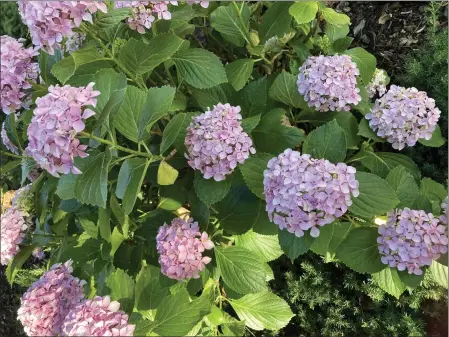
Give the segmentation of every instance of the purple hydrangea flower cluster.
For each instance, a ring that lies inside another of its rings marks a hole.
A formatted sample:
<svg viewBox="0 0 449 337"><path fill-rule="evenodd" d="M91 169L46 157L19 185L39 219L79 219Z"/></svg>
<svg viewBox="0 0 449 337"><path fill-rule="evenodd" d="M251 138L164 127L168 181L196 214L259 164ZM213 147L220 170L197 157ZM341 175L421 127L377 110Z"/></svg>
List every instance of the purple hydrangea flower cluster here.
<svg viewBox="0 0 449 337"><path fill-rule="evenodd" d="M324 112L329 111L350 111L350 104L356 105L361 101L360 90L356 87L357 83L356 75L359 75L359 70L350 57L345 55L325 56L320 55L316 57L314 56L309 57L306 61L299 69L298 81L297 81L299 93L303 96L309 107L315 108L316 110Z"/></svg>
<svg viewBox="0 0 449 337"><path fill-rule="evenodd" d="M32 62L32 58L37 55L37 51L32 48L24 48L21 40L17 40L8 36L0 36L0 87L1 93L0 98L2 111L6 114L13 113L25 105L25 92L22 90L31 88L29 81L36 80L38 72L38 63Z"/></svg>
<svg viewBox="0 0 449 337"><path fill-rule="evenodd" d="M240 106L234 107L229 104L220 104L215 105L212 111L209 110L202 114L193 118L193 122L188 126L185 141L188 154L185 155L188 160L189 165L194 169L199 170L203 175L205 179L209 179L213 177L215 181L219 181L224 180L226 175L231 174L236 167L238 163L242 164L250 155L256 153L251 139L246 132L244 132L240 121L242 117L240 113Z"/></svg>
<svg viewBox="0 0 449 337"><path fill-rule="evenodd" d="M23 295L21 299L21 305L18 311L18 318L24 326L24 329L28 336L51 336L60 335L62 331L62 325L66 316L71 309L82 301L84 294L83 286L86 282L72 276L72 261L70 260L63 264L54 264L40 279L33 283L27 291Z"/></svg>
<svg viewBox="0 0 449 337"><path fill-rule="evenodd" d="M271 159L268 163L268 167L264 172L264 191L266 203L266 210L271 221L278 225L280 229L287 229L288 232L293 233L298 237L302 237L305 231L310 229L310 235L317 238L320 232L318 227L331 223L337 218L343 215L352 203L351 195L355 197L359 195L358 182L355 178L356 169L343 163L333 164L327 160L310 158L310 155L287 149L277 157Z"/></svg>
<svg viewBox="0 0 449 337"><path fill-rule="evenodd" d="M110 296L101 297L97 296L92 300L86 300L72 308L67 315L62 326L62 336L133 336L135 325L128 324L128 316L124 312L119 310L121 304L116 301L111 301Z"/></svg>
<svg viewBox="0 0 449 337"><path fill-rule="evenodd" d="M132 8L133 15L127 19L128 26L132 29L137 31L142 34L144 34L146 29L151 29L152 24L156 19L156 16L159 19L171 20L171 14L167 5L171 4L176 6L178 5L178 1L116 1L114 4L116 8Z"/></svg>
<svg viewBox="0 0 449 337"><path fill-rule="evenodd" d="M19 0L19 11L23 21L29 28L33 44L38 47L53 55L55 49L60 49L63 38L72 35L72 29L80 26L83 21L92 22L92 14L99 10L105 13L107 12L107 5L101 1L39 1Z"/></svg>
<svg viewBox="0 0 449 337"><path fill-rule="evenodd" d="M1 247L0 264L7 265L14 256L18 253L20 249L19 245L25 236L25 232L28 228L27 218L28 214L15 207L10 207L0 216Z"/></svg>
<svg viewBox="0 0 449 337"><path fill-rule="evenodd" d="M202 253L206 250L212 249L214 245L208 237L206 232L200 233L198 223L191 218L187 219L179 218L174 218L170 225L165 224L159 228L157 238L157 248L159 255L159 262L161 266L161 270L163 274L170 278L178 280L182 280L190 278L199 278L198 273L204 270L206 264L210 262L212 258L205 256L203 258Z"/></svg>
<svg viewBox="0 0 449 337"><path fill-rule="evenodd" d="M1 131L0 133L3 145L11 152L15 154L19 154L19 150L18 150L17 146L15 146L9 138L6 131L5 127L5 123L3 123L2 126Z"/></svg>
<svg viewBox="0 0 449 337"><path fill-rule="evenodd" d="M387 83L387 78L386 73L384 70L380 69L376 69L371 80L367 86L366 87L367 90L370 98L372 98L378 93L379 97L381 97L386 93L387 89L386 87Z"/></svg>
<svg viewBox="0 0 449 337"><path fill-rule="evenodd" d="M87 87L72 87L68 85L61 87L58 85L48 87L49 94L36 99L37 108L33 111L34 115L28 128L28 138L29 142L26 152L35 159L38 165L54 176L58 177L60 173L66 174L70 172L77 174L81 173L74 165L74 158L87 156L88 155L84 152L88 146L80 144L80 140L76 138L77 133L81 132L86 127L83 121L96 113L94 111L85 107L90 105L95 106L97 101L95 97L101 93L93 90L94 83L90 83Z"/></svg>
<svg viewBox="0 0 449 337"><path fill-rule="evenodd" d="M389 213L387 223L378 227L378 231L380 235L377 240L382 262L392 267L396 267L400 271L407 270L409 274L422 275L422 266L430 266L433 260L437 260L441 254L445 254L448 250L448 242L447 227L442 223L441 219L421 210L412 210L408 208L396 210Z"/></svg>
<svg viewBox="0 0 449 337"><path fill-rule="evenodd" d="M414 146L419 139L431 140L432 134L435 129L441 113L439 109L435 106L435 101L427 96L425 92L419 91L415 88L405 88L394 85L392 85L387 93L383 96L375 101L375 104L370 113L365 116L369 121L370 128L377 132L377 136L386 138L391 144L393 148L400 150L407 146Z"/></svg>

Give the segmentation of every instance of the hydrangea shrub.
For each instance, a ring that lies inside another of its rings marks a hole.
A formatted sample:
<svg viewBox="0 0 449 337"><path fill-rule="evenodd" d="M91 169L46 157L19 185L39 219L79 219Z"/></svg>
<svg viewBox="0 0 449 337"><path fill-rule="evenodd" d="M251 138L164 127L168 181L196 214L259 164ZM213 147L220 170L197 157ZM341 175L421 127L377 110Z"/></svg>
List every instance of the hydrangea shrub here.
<svg viewBox="0 0 449 337"><path fill-rule="evenodd" d="M18 1L22 19L29 29L33 45L2 36L2 95L12 98L3 105L2 156L11 159L4 170L21 170L22 184L1 219L1 263L8 266L6 274L10 283L29 257L48 258L50 269L23 296L18 316L28 335L139 335L243 335L245 329L277 331L288 324L293 315L288 303L270 291L267 282L274 277L268 263L284 254L295 260L310 249L330 261L338 260L357 272L370 274L383 290L396 296L419 285L425 273L447 287L447 188L422 175L413 161L399 151L418 142L428 146L443 146L445 141L437 125L440 113L431 97L418 89L390 85L387 73L376 68L376 58L360 47L351 48L352 39L346 36L350 19L319 2L308 2L104 1Z"/></svg>

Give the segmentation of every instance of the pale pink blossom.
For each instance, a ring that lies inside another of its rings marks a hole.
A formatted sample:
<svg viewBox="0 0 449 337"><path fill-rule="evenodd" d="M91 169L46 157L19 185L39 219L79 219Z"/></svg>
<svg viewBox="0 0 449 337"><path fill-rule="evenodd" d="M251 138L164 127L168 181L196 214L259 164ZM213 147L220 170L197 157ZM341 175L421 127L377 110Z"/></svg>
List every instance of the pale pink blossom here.
<svg viewBox="0 0 449 337"><path fill-rule="evenodd" d="M21 244L28 228L29 228L29 224L27 222L27 218L28 214L15 207L10 207L0 216L1 236L1 256L0 263L7 266L10 261L20 250L19 244Z"/></svg>

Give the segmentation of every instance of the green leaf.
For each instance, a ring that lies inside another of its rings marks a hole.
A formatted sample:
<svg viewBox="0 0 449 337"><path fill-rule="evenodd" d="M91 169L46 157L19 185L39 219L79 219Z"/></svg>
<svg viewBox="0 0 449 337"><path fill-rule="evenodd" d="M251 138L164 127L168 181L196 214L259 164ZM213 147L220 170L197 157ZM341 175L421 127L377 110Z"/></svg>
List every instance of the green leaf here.
<svg viewBox="0 0 449 337"><path fill-rule="evenodd" d="M195 221L197 221L201 227L202 228L207 228L209 224L209 220L210 214L209 207L199 199L194 190L189 191L189 199L191 215Z"/></svg>
<svg viewBox="0 0 449 337"><path fill-rule="evenodd" d="M120 309L129 314L132 312L134 305L134 288L135 284L133 279L124 271L120 269L116 269L106 280L106 284L110 291L109 296L110 294L111 299L120 302Z"/></svg>
<svg viewBox="0 0 449 337"><path fill-rule="evenodd" d="M377 228L373 227L359 227L351 230L346 237L337 248L336 257L344 263L350 268L359 273L374 273L379 272L387 267L381 261L381 257L378 248L377 238L379 236Z"/></svg>
<svg viewBox="0 0 449 337"><path fill-rule="evenodd" d="M254 155L250 156L244 163L239 166L239 168L248 187L255 195L261 199L265 200L264 193L263 176L263 172L267 169L268 161L273 158L273 155L258 152Z"/></svg>
<svg viewBox="0 0 449 337"><path fill-rule="evenodd" d="M98 237L98 228L96 224L90 220L89 219L80 217L79 220L80 223L86 234L95 239Z"/></svg>
<svg viewBox="0 0 449 337"><path fill-rule="evenodd" d="M172 185L165 186L161 186L159 190L159 194L160 198L159 202L158 207L159 208L170 211L174 211L181 207L187 199L187 193L183 186L179 186L179 179L178 182Z"/></svg>
<svg viewBox="0 0 449 337"><path fill-rule="evenodd" d="M15 278L18 272L19 271L30 256L35 248L37 248L33 245L29 245L31 246L26 246L22 247L18 253L11 259L6 269L5 274L6 277L10 285L13 285L14 281Z"/></svg>
<svg viewBox="0 0 449 337"><path fill-rule="evenodd" d="M307 252L313 243L314 239L311 237L309 232L305 232L302 237L298 237L293 233L291 233L286 230L279 230L279 242L282 249L288 257L292 260L296 259L298 256L303 254Z"/></svg>
<svg viewBox="0 0 449 337"><path fill-rule="evenodd" d="M349 232L353 227L352 223L346 222L340 222L336 221L331 224L328 224L320 228L320 234L313 242L310 248L315 253L323 255L326 259L326 261L331 261L335 260L335 254L337 248L340 244L346 237Z"/></svg>
<svg viewBox="0 0 449 337"><path fill-rule="evenodd" d="M353 197L352 200L353 204L348 208L352 213L359 216L367 218L383 215L395 208L399 202L395 192L389 184L383 179L375 175L363 172L356 172L356 179L359 183L359 189L360 193L358 197Z"/></svg>
<svg viewBox="0 0 449 337"><path fill-rule="evenodd" d="M50 55L45 52L41 50L39 51L38 60L40 71L40 75L45 83L52 84L57 84L56 78L52 75L50 71L53 65L57 62L61 60L62 56L61 50L57 49L54 51L54 55Z"/></svg>
<svg viewBox="0 0 449 337"><path fill-rule="evenodd" d="M112 69L102 69L94 75L94 80L95 84L94 89L100 91L101 94L97 97L97 104L94 110L101 115L106 106L111 99L111 97L115 96L119 90L125 90L127 83L126 75L122 73L118 73ZM107 116L102 116L103 121Z"/></svg>
<svg viewBox="0 0 449 337"><path fill-rule="evenodd" d="M219 58L211 52L198 48L194 48L178 52L172 58L176 66L177 70L187 83L198 89L213 87L221 83L227 82L226 72Z"/></svg>
<svg viewBox="0 0 449 337"><path fill-rule="evenodd" d="M396 268L386 268L381 271L373 274L372 277L373 279L380 288L389 294L393 296L398 299L402 293L406 290L406 286L401 280L399 276Z"/></svg>
<svg viewBox="0 0 449 337"><path fill-rule="evenodd" d="M121 166L117 180L116 195L118 198L122 199L122 204L125 214L130 214L134 207L137 197L141 190L141 186L143 182L147 169L150 163L149 160L141 158L132 158L130 159L126 159Z"/></svg>
<svg viewBox="0 0 449 337"><path fill-rule="evenodd" d="M337 12L331 8L321 8L320 13L326 22L330 24L331 25L338 26L349 25L350 23L350 19L347 15L343 14L341 14Z"/></svg>
<svg viewBox="0 0 449 337"><path fill-rule="evenodd" d="M348 36L344 37L335 41L332 46L333 51L337 52L338 53L342 53L347 50L353 41L354 39L351 37L346 37Z"/></svg>
<svg viewBox="0 0 449 337"><path fill-rule="evenodd" d="M225 68L228 81L234 88L234 89L238 91L242 89L246 84L251 75L253 69L254 63L254 59L240 59L226 65Z"/></svg>
<svg viewBox="0 0 449 337"><path fill-rule="evenodd" d="M304 107L304 100L298 91L297 86L297 78L293 75L283 70L276 78L271 87L269 94L271 98L275 100L296 108Z"/></svg>
<svg viewBox="0 0 449 337"><path fill-rule="evenodd" d="M105 241L110 242L111 242L111 236L110 215L110 209L105 209L100 207L98 210L98 226L100 234L100 235Z"/></svg>
<svg viewBox="0 0 449 337"><path fill-rule="evenodd" d="M266 270L267 265L258 257L253 254L248 250L241 247L231 246L226 248L220 247L216 247L214 250L218 268L220 269L223 280L230 288L242 294L250 293L254 293L266 290Z"/></svg>
<svg viewBox="0 0 449 337"><path fill-rule="evenodd" d="M22 164L22 161L20 160L12 160L14 161L9 161L5 164L2 163L1 171L1 175L5 175L12 170L13 170ZM25 177L26 179L26 176Z"/></svg>
<svg viewBox="0 0 449 337"><path fill-rule="evenodd" d="M82 203L106 208L108 177L108 167L111 160L111 154L109 149L105 152L102 152L92 157L84 167L83 171L76 180L75 187L75 198Z"/></svg>
<svg viewBox="0 0 449 337"><path fill-rule="evenodd" d="M119 60L124 67L132 74L139 75L150 72L158 66L172 57L175 52L181 47L183 40L173 34L168 33L164 33L155 36L146 44L133 38L129 39L125 45L120 49Z"/></svg>
<svg viewBox="0 0 449 337"><path fill-rule="evenodd" d="M448 195L448 193L445 187L429 178L423 178L421 181L420 185L420 189L421 193L429 199L433 201L437 201L440 202L445 199Z"/></svg>
<svg viewBox="0 0 449 337"><path fill-rule="evenodd" d="M359 47L358 47L347 50L344 54L349 55L352 59L352 61L356 63L360 73L361 78L366 86L369 83L375 71L376 67L376 58L365 50Z"/></svg>
<svg viewBox="0 0 449 337"><path fill-rule="evenodd" d="M147 132L147 128L152 125L165 115L167 114L172 104L175 95L176 89L168 86L164 86L159 88L154 87L149 89L147 93L146 100L142 110L139 115L138 120L137 126L138 134L137 140L140 141L144 139Z"/></svg>
<svg viewBox="0 0 449 337"><path fill-rule="evenodd" d="M259 115L257 115L243 119L241 123L243 129L246 133L250 134L254 128L256 128L260 121L261 117L260 113Z"/></svg>
<svg viewBox="0 0 449 337"><path fill-rule="evenodd" d="M227 102L232 104L235 100L234 95L235 97L236 92L232 85L228 83L222 83L220 85L205 89L193 89L193 95L200 107L205 111L212 106L222 102Z"/></svg>
<svg viewBox="0 0 449 337"><path fill-rule="evenodd" d="M425 146L432 147L439 147L444 145L446 141L442 136L441 134L441 130L439 126L440 125L436 125L436 128L432 134L432 138L429 140L422 138L419 139L418 142Z"/></svg>
<svg viewBox="0 0 449 337"><path fill-rule="evenodd" d="M214 178L206 179L203 178L200 172L196 171L195 176L194 185L195 191L199 199L207 205L209 206L223 199L228 193L231 187L231 178L229 177L225 180L223 180L218 182L213 179Z"/></svg>
<svg viewBox="0 0 449 337"><path fill-rule="evenodd" d="M76 183L80 175L71 173L65 174L60 177L57 186L56 193L62 200L66 200L75 199L76 197L75 189ZM81 158L79 157L75 159L75 165L79 170L83 172L86 165L96 156L101 153L96 150L92 150L94 151L89 151L89 156L86 158Z"/></svg>
<svg viewBox="0 0 449 337"><path fill-rule="evenodd" d="M241 320L250 328L259 331L264 329L273 330L279 330L286 326L294 315L289 306L283 299L268 291L264 291L259 293L246 295L241 298L235 300L231 300L231 305Z"/></svg>
<svg viewBox="0 0 449 337"><path fill-rule="evenodd" d="M327 22L325 29L325 33L328 37L331 43L333 43L338 40L346 37L349 32L349 24L338 26L332 25L328 23Z"/></svg>
<svg viewBox="0 0 449 337"><path fill-rule="evenodd" d="M261 258L262 261L267 262L274 260L281 256L283 252L280 247L279 243L279 239L277 235L262 235L251 230L244 234L235 236L235 244L236 246L245 248L252 252Z"/></svg>
<svg viewBox="0 0 449 337"><path fill-rule="evenodd" d="M313 20L314 20L318 11L318 3L316 2L295 2L289 9L289 13L294 17L296 22L299 24L303 24L308 23Z"/></svg>
<svg viewBox="0 0 449 337"><path fill-rule="evenodd" d="M132 8L116 8L113 10L111 10L107 13L102 13L101 17L96 17L93 25L92 26L92 30L100 31L109 29L113 28L120 22L126 19L132 15Z"/></svg>
<svg viewBox="0 0 449 337"><path fill-rule="evenodd" d="M219 212L218 219L222 228L227 232L233 234L240 234L244 233L253 227L261 212L265 212L263 203L245 186L238 186L236 187L232 187L226 197L215 205L216 209Z"/></svg>
<svg viewBox="0 0 449 337"><path fill-rule="evenodd" d="M305 139L303 131L295 127L286 126L281 124L282 119L285 117L285 111L281 109L275 109L262 116L261 120L258 126L254 129L252 133L255 145L258 151L263 152L276 154L276 155L288 148L293 148Z"/></svg>
<svg viewBox="0 0 449 337"><path fill-rule="evenodd" d="M346 154L346 138L344 130L339 126L335 119L314 130L308 135L303 145L303 153L309 154L314 158L319 159L323 158L335 163L342 162L344 161Z"/></svg>
<svg viewBox="0 0 449 337"><path fill-rule="evenodd" d="M56 261L51 261L55 263L59 262L63 263L69 259L73 259L74 267L83 266L88 262L96 259L100 256L101 252L101 241L97 239L91 237L86 233L84 233L79 236L70 239L70 242L65 250L63 250Z"/></svg>
<svg viewBox="0 0 449 337"><path fill-rule="evenodd" d="M403 166L398 166L391 170L386 179L387 183L395 190L397 196L400 201L397 206L398 208L411 207L419 191L418 185L411 174L409 174Z"/></svg>
<svg viewBox="0 0 449 337"><path fill-rule="evenodd" d="M22 158L21 163L21 184L23 184L26 180L28 176L28 175L32 170L32 169L36 168L36 162L31 158ZM2 174L4 174L6 165L5 164L2 168ZM7 166L9 164L8 162Z"/></svg>
<svg viewBox="0 0 449 337"><path fill-rule="evenodd" d="M439 284L441 286L447 289L448 287L448 267L436 261L432 261L432 263L429 269L430 272L435 282Z"/></svg>
<svg viewBox="0 0 449 337"><path fill-rule="evenodd" d="M22 150L22 143L17 131L16 118L15 114L10 114L8 115L7 115L3 124L5 128L8 137L12 143L18 147L21 152Z"/></svg>
<svg viewBox="0 0 449 337"><path fill-rule="evenodd" d="M157 181L159 185L170 185L174 184L178 176L179 172L171 166L166 162L165 161L161 161L161 162L158 169L157 177Z"/></svg>
<svg viewBox="0 0 449 337"><path fill-rule="evenodd" d="M171 112L182 111L186 109L187 105L187 97L180 91L176 91L175 97L169 110Z"/></svg>
<svg viewBox="0 0 449 337"><path fill-rule="evenodd" d="M163 135L160 147L160 153L162 154L166 152L173 144L177 150L184 148L184 142L186 133L186 129L192 121L191 114L179 113L172 118L163 131ZM182 153L185 151L180 151L178 152Z"/></svg>
<svg viewBox="0 0 449 337"><path fill-rule="evenodd" d="M418 287L424 279L425 269L421 275L409 274L407 270L404 271L398 271L398 274L402 282L410 289L414 289Z"/></svg>
<svg viewBox="0 0 449 337"><path fill-rule="evenodd" d="M147 310L156 309L161 303L165 297L169 295L169 287L176 283L174 281L161 274L160 269L154 266L148 265L150 266L143 266L136 278L135 295L135 308L140 311L143 310Z"/></svg>
<svg viewBox="0 0 449 337"><path fill-rule="evenodd" d="M352 113L348 112L342 112L336 114L335 119L340 127L344 130L346 138L346 143L347 149L357 149L361 139L358 135L358 122Z"/></svg>
<svg viewBox="0 0 449 337"><path fill-rule="evenodd" d="M60 82L64 84L74 73L75 69L75 63L73 57L65 57L52 66L51 70L51 74L53 74Z"/></svg>
<svg viewBox="0 0 449 337"><path fill-rule="evenodd" d="M244 46L249 29L250 10L247 4L238 5L241 6L241 20L239 19L239 15L233 4L229 4L226 6L220 6L211 13L211 26L221 34L223 38L231 43L241 47Z"/></svg>
<svg viewBox="0 0 449 337"><path fill-rule="evenodd" d="M385 140L377 135L376 132L375 132L370 128L368 120L367 120L364 118L362 118L359 124L359 130L358 135L366 138L371 139L377 142L384 142Z"/></svg>
<svg viewBox="0 0 449 337"><path fill-rule="evenodd" d="M120 232L118 229L118 227L114 227L111 237L111 247L110 256L114 256L117 250L125 239L125 238Z"/></svg>
<svg viewBox="0 0 449 337"><path fill-rule="evenodd" d="M270 38L274 36L281 38L290 31L290 27L292 19L291 15L289 13L290 2L274 2L272 6L264 13L258 32L259 32L260 41L264 43Z"/></svg>
<svg viewBox="0 0 449 337"><path fill-rule="evenodd" d="M262 113L267 110L268 96L268 81L266 77L260 79L252 82L247 85L239 92L238 98L238 103L241 107L241 113L244 118L248 118ZM255 96L258 99L254 99Z"/></svg>

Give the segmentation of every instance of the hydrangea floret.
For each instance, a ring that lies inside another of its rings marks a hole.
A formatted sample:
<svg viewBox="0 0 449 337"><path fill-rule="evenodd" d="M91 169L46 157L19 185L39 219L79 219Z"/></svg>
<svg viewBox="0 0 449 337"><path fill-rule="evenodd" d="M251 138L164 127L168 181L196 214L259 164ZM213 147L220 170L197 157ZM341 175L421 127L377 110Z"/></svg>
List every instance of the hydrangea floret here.
<svg viewBox="0 0 449 337"><path fill-rule="evenodd" d="M334 164L325 159L314 159L309 155L288 149L268 162L268 166L264 173L264 192L269 219L283 229L300 237L304 236L305 231L309 230L312 237L319 237L319 227L330 223L344 214L352 203L351 197L359 196L358 182L355 178L356 169L343 163Z"/></svg>
<svg viewBox="0 0 449 337"><path fill-rule="evenodd" d="M1 241L1 256L0 263L7 266L10 261L20 250L19 244L23 241L26 231L29 226L27 219L28 213L22 211L16 207L9 207L0 215Z"/></svg>
<svg viewBox="0 0 449 337"><path fill-rule="evenodd" d="M376 69L371 80L367 86L366 87L367 90L370 98L373 98L377 93L379 97L381 97L386 93L387 89L386 87L387 83L387 75L385 71L385 70L380 69Z"/></svg>

